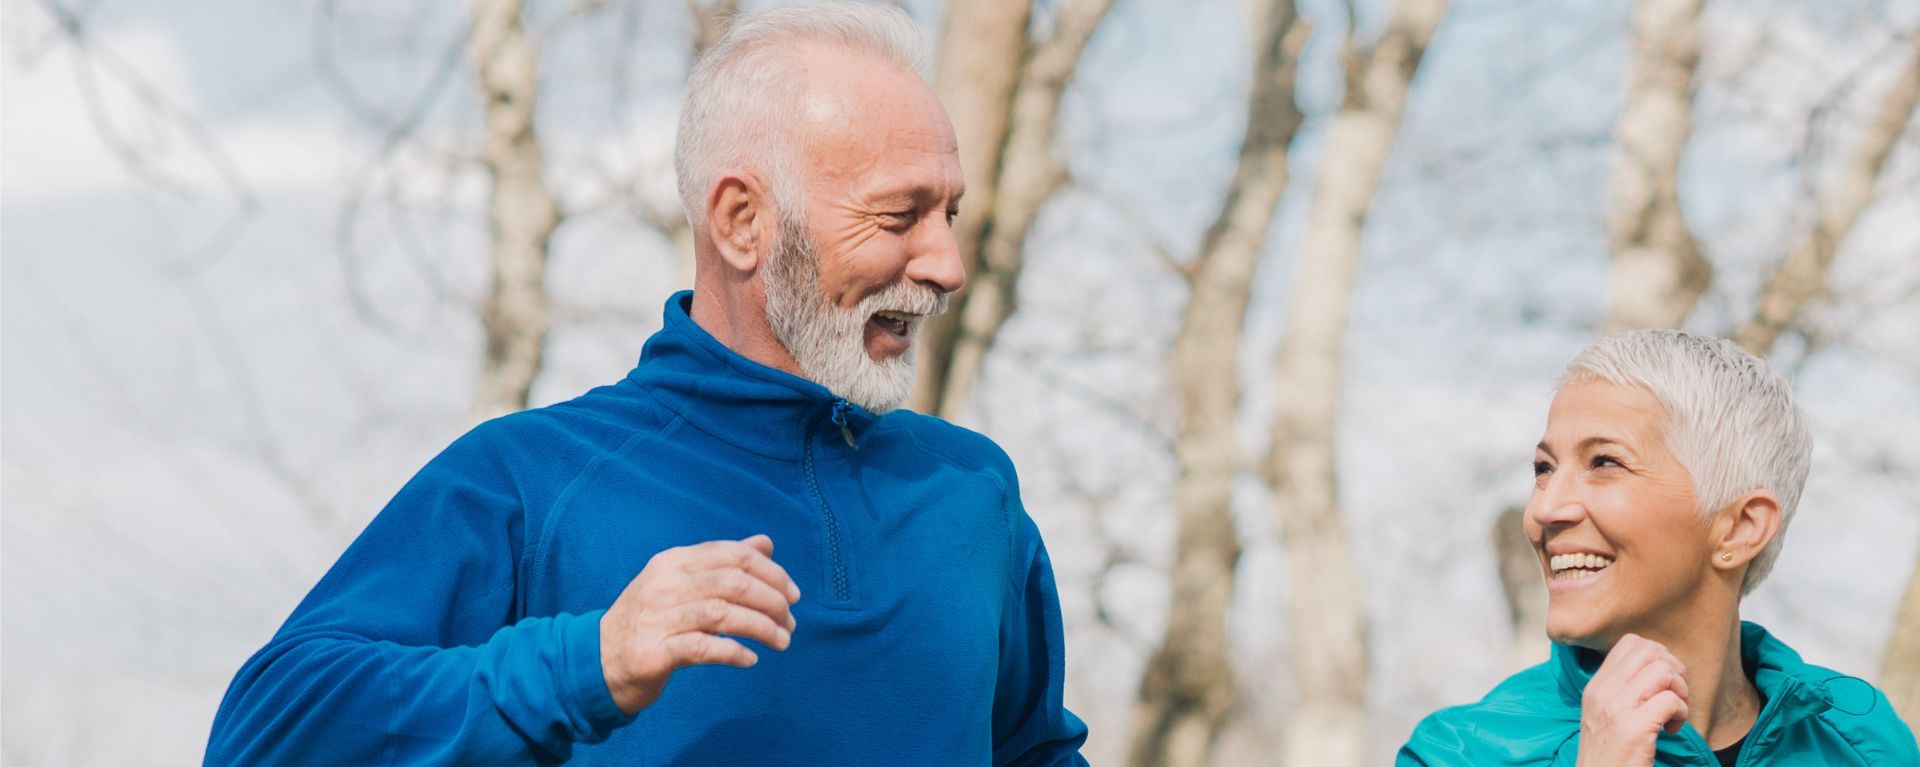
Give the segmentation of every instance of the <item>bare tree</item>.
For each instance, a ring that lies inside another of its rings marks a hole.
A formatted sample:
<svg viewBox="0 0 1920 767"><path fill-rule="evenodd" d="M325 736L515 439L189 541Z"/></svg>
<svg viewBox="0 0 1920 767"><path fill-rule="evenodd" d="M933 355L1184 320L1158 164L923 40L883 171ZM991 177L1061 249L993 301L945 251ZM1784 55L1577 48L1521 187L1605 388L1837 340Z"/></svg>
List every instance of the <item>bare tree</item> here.
<svg viewBox="0 0 1920 767"><path fill-rule="evenodd" d="M1547 601L1545 582L1537 556L1524 528L1524 506L1516 506L1505 511L1497 518L1493 533L1498 567L1510 611L1509 615L1513 630L1513 642L1509 665L1511 671L1516 672L1545 661L1550 655L1550 643L1545 632L1545 616Z"/></svg>
<svg viewBox="0 0 1920 767"><path fill-rule="evenodd" d="M936 92L949 113L959 145L962 171L969 188L952 228L968 276L979 272L981 237L992 212L1010 115L1030 37L1031 0L982 0L980 2L948 2L936 76ZM958 311L951 311L926 321L920 335L919 375L909 408L922 413L938 413L960 321Z"/></svg>
<svg viewBox="0 0 1920 767"><path fill-rule="evenodd" d="M1293 0L1255 0L1255 33L1247 126L1235 173L1218 215L1204 237L1199 254L1187 262L1168 261L1188 284L1190 296L1173 352L1173 369L1182 398L1183 422L1174 449L1179 471L1175 492L1178 538L1171 576L1173 595L1165 638L1148 661L1139 690L1131 764L1140 767L1199 767L1207 763L1237 696L1228 656L1227 621L1239 551L1231 505L1233 478L1242 466L1235 428L1241 397L1238 358L1252 280L1274 214L1288 184L1288 150L1303 117L1294 100L1297 60L1309 27L1298 21Z"/></svg>
<svg viewBox="0 0 1920 767"><path fill-rule="evenodd" d="M538 53L521 21L522 3L518 0L469 0L470 22L466 51L478 77L485 103L486 132L481 157L494 183L488 209L491 237L492 280L481 310L486 337L483 370L471 409L472 420L483 420L526 408L531 386L541 370L549 322L545 273L550 237L561 220L561 212L543 177L543 161L534 126L538 86Z"/></svg>
<svg viewBox="0 0 1920 767"><path fill-rule="evenodd" d="M1291 585L1289 627L1297 696L1287 723L1285 765L1336 767L1360 764L1365 758L1367 738L1366 691L1368 655L1363 596L1340 515L1336 488L1335 431L1341 385L1342 348L1363 223L1384 163L1394 143L1413 80L1424 53L1447 10L1447 0L1396 0L1384 31L1372 47L1356 48L1351 22L1343 56L1347 93L1329 131L1303 247L1298 256L1275 378L1277 390L1270 468L1277 519L1282 527Z"/></svg>
<svg viewBox="0 0 1920 767"><path fill-rule="evenodd" d="M921 331L921 373L909 408L952 418L967 401L998 330L1014 310L1026 235L1043 204L1067 178L1051 151L1061 96L1075 71L1087 43L1111 7L1114 0L1063 0L1053 20L1051 34L1036 45L1029 42L1029 0L1002 0L998 2L949 3L949 25L940 61L940 94L953 113L970 190L956 233L970 282L953 311L928 323ZM1018 62L1017 76L1008 90L1005 62Z"/></svg>
<svg viewBox="0 0 1920 767"><path fill-rule="evenodd" d="M1920 729L1920 566L1916 566L1896 615L1894 628L1884 651L1878 684L1895 709L1911 728Z"/></svg>
<svg viewBox="0 0 1920 767"><path fill-rule="evenodd" d="M1732 338L1754 355L1766 356L1778 335L1788 327L1803 305L1826 291L1825 272L1857 217L1873 198L1881 171L1920 100L1920 51L1916 51L1884 98L1880 110L1836 179L1818 198L1818 217L1809 236L1777 267L1762 289L1755 315Z"/></svg>
<svg viewBox="0 0 1920 767"><path fill-rule="evenodd" d="M1606 334L1644 327L1669 328L1681 325L1711 281L1712 265L1703 258L1682 214L1677 189L1679 159L1692 131L1691 110L1694 77L1700 53L1697 20L1702 0L1636 0L1633 18L1632 64L1623 104L1614 129L1619 149L1613 173L1614 200L1608 235L1613 258Z"/></svg>

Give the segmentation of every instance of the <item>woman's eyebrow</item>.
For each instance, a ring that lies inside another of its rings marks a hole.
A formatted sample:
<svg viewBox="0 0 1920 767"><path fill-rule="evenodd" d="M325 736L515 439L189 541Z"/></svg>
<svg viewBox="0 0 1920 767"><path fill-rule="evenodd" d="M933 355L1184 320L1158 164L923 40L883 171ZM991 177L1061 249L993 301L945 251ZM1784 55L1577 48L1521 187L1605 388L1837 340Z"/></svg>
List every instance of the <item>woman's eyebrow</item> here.
<svg viewBox="0 0 1920 767"><path fill-rule="evenodd" d="M1579 445L1582 452L1586 451L1601 445L1611 445L1621 447L1628 447L1626 444L1615 439L1602 436L1594 436L1581 441Z"/></svg>

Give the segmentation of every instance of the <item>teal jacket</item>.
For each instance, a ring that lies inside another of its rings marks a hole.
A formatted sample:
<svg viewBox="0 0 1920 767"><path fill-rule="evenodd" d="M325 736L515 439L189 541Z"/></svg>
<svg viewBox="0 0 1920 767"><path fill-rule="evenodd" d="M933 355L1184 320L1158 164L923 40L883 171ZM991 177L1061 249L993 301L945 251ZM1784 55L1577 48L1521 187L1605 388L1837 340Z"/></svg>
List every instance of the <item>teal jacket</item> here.
<svg viewBox="0 0 1920 767"><path fill-rule="evenodd" d="M1896 715L1886 697L1865 681L1803 662L1799 655L1754 623L1742 624L1742 663L1766 701L1738 757L1740 767L1796 765L1903 767L1920 765L1920 750L1909 727ZM1580 707L1583 691L1603 657L1598 652L1555 644L1551 660L1510 677L1478 703L1442 709L1423 720L1400 751L1396 764L1428 766L1575 765L1579 747ZM1689 724L1677 734L1659 734L1655 763L1661 766L1719 766L1705 739Z"/></svg>

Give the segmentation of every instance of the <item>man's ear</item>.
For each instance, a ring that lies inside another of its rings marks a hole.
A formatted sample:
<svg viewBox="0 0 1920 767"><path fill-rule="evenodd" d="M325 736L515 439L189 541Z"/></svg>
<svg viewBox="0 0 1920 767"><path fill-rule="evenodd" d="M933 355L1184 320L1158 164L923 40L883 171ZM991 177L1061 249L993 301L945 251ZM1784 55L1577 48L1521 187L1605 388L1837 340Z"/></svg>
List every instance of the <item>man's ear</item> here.
<svg viewBox="0 0 1920 767"><path fill-rule="evenodd" d="M757 270L766 245L772 240L775 215L767 190L754 175L741 170L728 170L720 173L710 191L707 202L707 222L708 234L722 260L734 270L750 274Z"/></svg>
<svg viewBox="0 0 1920 767"><path fill-rule="evenodd" d="M1781 505L1777 496L1769 490L1761 489L1744 496L1724 511L1714 529L1719 533L1710 563L1717 569L1725 571L1743 567L1760 554L1779 532L1782 519Z"/></svg>

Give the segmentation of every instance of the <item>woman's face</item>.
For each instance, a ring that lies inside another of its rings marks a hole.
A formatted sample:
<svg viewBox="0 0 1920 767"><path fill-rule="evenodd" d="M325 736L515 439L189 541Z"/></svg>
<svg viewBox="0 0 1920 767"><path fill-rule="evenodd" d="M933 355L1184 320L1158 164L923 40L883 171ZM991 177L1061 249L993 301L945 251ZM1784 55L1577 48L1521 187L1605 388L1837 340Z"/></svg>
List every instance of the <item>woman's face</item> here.
<svg viewBox="0 0 1920 767"><path fill-rule="evenodd" d="M1699 597L1711 572L1712 526L1696 512L1694 486L1689 472L1665 447L1665 410L1650 392L1591 380L1562 387L1551 407L1546 432L1534 455L1536 480L1524 522L1548 580L1547 634L1553 641L1606 650L1625 633L1668 637L1687 630L1690 601Z"/></svg>

